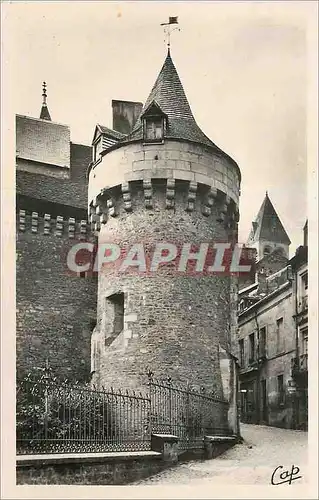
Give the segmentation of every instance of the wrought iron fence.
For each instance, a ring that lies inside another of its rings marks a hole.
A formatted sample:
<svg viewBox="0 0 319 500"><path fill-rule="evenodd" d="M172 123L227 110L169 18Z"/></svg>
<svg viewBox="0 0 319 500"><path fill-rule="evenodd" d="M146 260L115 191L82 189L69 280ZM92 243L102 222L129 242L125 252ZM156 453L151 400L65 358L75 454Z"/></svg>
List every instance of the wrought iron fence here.
<svg viewBox="0 0 319 500"><path fill-rule="evenodd" d="M203 391L197 392L189 386L184 387L173 384L171 380L159 381L154 380L152 374L148 374L149 395L129 391L98 389L87 386L58 381L46 367L39 375L30 375L17 381L17 454L25 454L130 451L151 450L151 433L175 434L179 439L179 449L202 448L204 435L228 435L228 403Z"/></svg>
<svg viewBox="0 0 319 500"><path fill-rule="evenodd" d="M164 381L155 381L150 371L149 376L150 400L151 404L150 413L150 420L152 433L162 433L175 435L179 438L178 445L180 449L202 448L203 444L203 439L205 435L219 435L224 436L230 434L228 423L228 402L222 400L207 393L204 388L199 392L193 389L189 386L184 387L173 384L170 378Z"/></svg>
<svg viewBox="0 0 319 500"><path fill-rule="evenodd" d="M53 377L45 370L40 377L29 376L17 382L17 428L16 433L18 454L88 452L129 451L150 450L150 434L149 415L150 401L148 397L136 393L111 389L107 391L59 381Z"/></svg>

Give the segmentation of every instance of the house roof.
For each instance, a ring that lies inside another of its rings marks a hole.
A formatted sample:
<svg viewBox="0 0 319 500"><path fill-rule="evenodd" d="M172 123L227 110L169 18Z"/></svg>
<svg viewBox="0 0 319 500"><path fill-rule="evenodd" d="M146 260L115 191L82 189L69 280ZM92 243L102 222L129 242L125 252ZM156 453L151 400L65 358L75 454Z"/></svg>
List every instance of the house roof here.
<svg viewBox="0 0 319 500"><path fill-rule="evenodd" d="M250 233L247 244L251 244L259 240L265 240L289 245L291 242L285 230L273 205L269 198L268 193L266 195L255 220L252 225L253 226Z"/></svg>
<svg viewBox="0 0 319 500"><path fill-rule="evenodd" d="M93 138L93 143L96 138L98 134L98 132L101 134L106 135L110 137L115 139L117 141L125 137L125 135L117 131L104 126L99 124L97 124L95 130Z"/></svg>
<svg viewBox="0 0 319 500"><path fill-rule="evenodd" d="M145 116L154 116L163 115L167 117L166 113L163 112L161 108L155 100L153 100L147 107L143 109L142 114L139 116L142 118Z"/></svg>
<svg viewBox="0 0 319 500"><path fill-rule="evenodd" d="M247 308L240 312L239 311L238 317L239 321L249 313L263 305L268 301L272 300L274 297L292 286L290 281L287 280L287 281L279 286L269 293L262 297L259 297L259 299Z"/></svg>
<svg viewBox="0 0 319 500"><path fill-rule="evenodd" d="M159 106L163 113L167 115L168 121L168 126L166 132L166 138L181 139L202 144L211 147L225 155L225 153L221 150L205 135L197 124L195 120L178 74L169 51L166 58L150 94L145 103L141 114L138 119L131 133L123 139L123 142L137 139L142 139L143 134L141 118L150 105L154 102Z"/></svg>
<svg viewBox="0 0 319 500"><path fill-rule="evenodd" d="M70 130L69 126L58 123L48 120L36 118L20 115L16 115L16 156L24 160L46 164L64 168L70 168Z"/></svg>

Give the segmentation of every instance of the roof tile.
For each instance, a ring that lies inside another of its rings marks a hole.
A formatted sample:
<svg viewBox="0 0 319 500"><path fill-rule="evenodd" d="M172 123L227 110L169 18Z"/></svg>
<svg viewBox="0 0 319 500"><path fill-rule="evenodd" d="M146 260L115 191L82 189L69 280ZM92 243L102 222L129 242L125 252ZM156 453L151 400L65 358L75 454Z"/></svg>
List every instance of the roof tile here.
<svg viewBox="0 0 319 500"><path fill-rule="evenodd" d="M168 117L168 128L166 132L166 137L192 141L218 149L216 145L205 135L196 123L175 66L169 52L167 56L150 94L144 105L142 112L135 125L132 132L123 141L138 139L142 139L142 127L141 116L154 100Z"/></svg>

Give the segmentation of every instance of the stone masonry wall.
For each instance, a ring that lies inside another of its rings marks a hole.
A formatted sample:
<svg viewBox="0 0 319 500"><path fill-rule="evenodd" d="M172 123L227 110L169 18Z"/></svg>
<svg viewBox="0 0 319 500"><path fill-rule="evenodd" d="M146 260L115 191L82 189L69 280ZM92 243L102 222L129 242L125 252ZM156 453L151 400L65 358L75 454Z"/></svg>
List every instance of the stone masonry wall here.
<svg viewBox="0 0 319 500"><path fill-rule="evenodd" d="M99 274L97 317L97 324L92 336L92 382L98 386L128 386L132 389L144 389L147 382L147 371L151 371L156 379L171 377L174 382L189 383L198 389L203 388L219 397L233 402L233 386L230 382L231 374L221 373L222 368L230 371L232 365L221 360L221 353L227 358L234 345L230 337L236 333L236 324L230 310L236 306L237 288L231 281L229 273L221 274L192 273L190 268L182 273L177 272L176 263L170 263L152 273L132 272L132 267L123 275L114 264L103 266ZM124 251L139 243L146 252L146 260L150 260L156 244L161 242L176 244L180 252L184 243L198 246L203 243L237 242L237 224L239 219L238 200L240 189L239 169L234 162L199 145L166 139L162 144L131 143L107 152L90 170L88 201L90 222L99 235L99 243L117 243ZM110 321L110 307L120 293L124 300L123 329L117 332L115 322ZM225 426L225 416L221 410L215 417L216 428Z"/></svg>
<svg viewBox="0 0 319 500"><path fill-rule="evenodd" d="M207 276L177 275L171 267L167 266L150 277L129 274L120 276L114 268L102 268L99 278L97 322L94 337L99 346L99 358L92 382L108 386L114 384L139 388L147 381L146 374L149 368L157 378L171 376L173 380L205 387L223 397L219 357L219 345L228 352L231 348L230 285L230 276ZM164 179L152 185L152 209L146 207L142 181L133 183L130 187L132 210L127 213L121 193L112 195L113 207L117 215L109 218L106 224L102 224L98 242L114 242L130 246L138 242L151 243L164 241L177 244L228 241L230 233L220 212L219 204L211 206L210 215L202 215L202 196L198 192L194 198L192 210L188 211L189 182L182 181L175 186L173 209L166 209L167 184ZM124 330L109 343L105 330L105 301L107 297L118 292L125 293Z"/></svg>
<svg viewBox="0 0 319 500"><path fill-rule="evenodd" d="M91 334L96 316L96 293L97 287L96 278L72 276L67 272L66 259L67 250L77 241L77 235L80 230L79 223L75 223L75 239L70 238L68 222L47 221L50 228L48 234L44 234L44 218L34 218L32 223L30 215L20 215L17 233L16 252L17 256L16 267L16 305L17 311L16 320L17 338L16 342L17 356L17 372L22 375L34 367L44 366L46 358L57 376L74 380L88 381L90 377L90 346Z"/></svg>
<svg viewBox="0 0 319 500"><path fill-rule="evenodd" d="M211 153L201 146L189 143L166 140L162 145L153 145L137 143L127 145L109 152L102 159L90 172L89 179L89 191L88 195L89 203L97 196L102 189L111 187L126 182L137 180L148 180L153 178L177 179L201 183L220 190L228 196L238 205L240 190L240 182L237 170L233 164L225 158Z"/></svg>
<svg viewBox="0 0 319 500"><path fill-rule="evenodd" d="M50 167L46 164L27 162L21 159L17 159L16 186L17 195L22 195L39 200L45 200L45 201L83 209L87 209L87 186L86 171L92 157L92 149L88 146L77 144L69 143L71 159L71 169L63 169L68 172L68 179L63 174L63 170L58 168ZM23 208L29 208L24 206Z"/></svg>

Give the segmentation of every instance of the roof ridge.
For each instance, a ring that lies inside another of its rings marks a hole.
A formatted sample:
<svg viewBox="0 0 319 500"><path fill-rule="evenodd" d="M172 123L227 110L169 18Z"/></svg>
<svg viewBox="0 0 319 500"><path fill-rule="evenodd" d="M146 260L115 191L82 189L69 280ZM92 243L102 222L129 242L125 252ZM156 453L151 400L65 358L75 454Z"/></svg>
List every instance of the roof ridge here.
<svg viewBox="0 0 319 500"><path fill-rule="evenodd" d="M102 133L108 133L111 135L120 139L125 137L125 134L116 130L110 128L98 123L96 126L99 127Z"/></svg>

